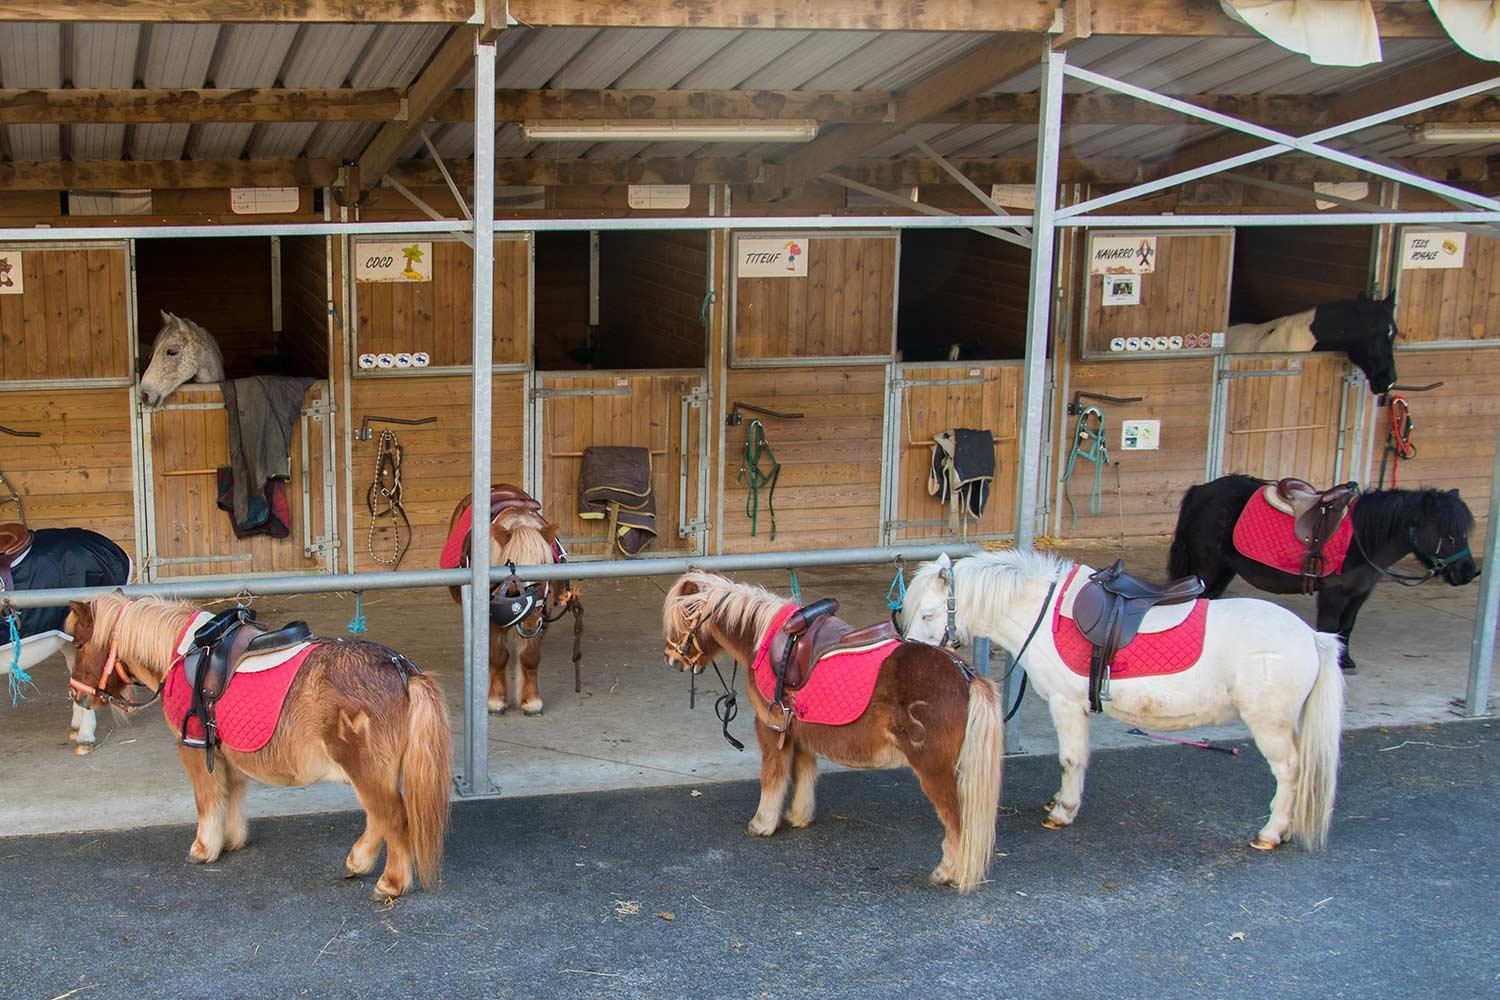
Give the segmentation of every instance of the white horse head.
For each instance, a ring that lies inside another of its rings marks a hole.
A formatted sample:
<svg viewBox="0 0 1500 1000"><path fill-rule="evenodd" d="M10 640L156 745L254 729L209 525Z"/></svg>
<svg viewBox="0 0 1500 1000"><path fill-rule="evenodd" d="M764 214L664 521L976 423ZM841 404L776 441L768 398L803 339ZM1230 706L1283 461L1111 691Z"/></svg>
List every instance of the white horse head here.
<svg viewBox="0 0 1500 1000"><path fill-rule="evenodd" d="M142 402L148 406L157 406L186 382L213 383L224 380L223 358L217 343L203 327L193 321L162 311L162 325L155 339L151 360L141 380L140 393Z"/></svg>
<svg viewBox="0 0 1500 1000"><path fill-rule="evenodd" d="M901 616L907 640L936 644L942 641L949 626L947 604L950 593L956 597L953 637L966 645L972 634L993 635L994 624L1004 611L1022 598L1022 590L1029 582L1044 585L1061 577L1071 565L1050 553L1022 550L1002 550L965 558L955 565L945 553L935 561L921 564L907 588ZM972 578L976 573L984 578L978 584ZM1015 608L1023 616L1027 609Z"/></svg>

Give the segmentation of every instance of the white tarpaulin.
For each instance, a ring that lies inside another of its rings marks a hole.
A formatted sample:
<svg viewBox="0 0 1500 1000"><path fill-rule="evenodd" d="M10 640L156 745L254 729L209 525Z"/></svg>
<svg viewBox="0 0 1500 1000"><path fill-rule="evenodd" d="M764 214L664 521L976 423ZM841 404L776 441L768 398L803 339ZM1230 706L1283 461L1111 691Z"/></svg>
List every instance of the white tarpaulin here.
<svg viewBox="0 0 1500 1000"><path fill-rule="evenodd" d="M1430 4L1437 18L1457 46L1476 58L1493 61L1500 60L1500 10L1494 0L1430 0Z"/></svg>
<svg viewBox="0 0 1500 1000"><path fill-rule="evenodd" d="M1219 0L1226 14L1239 20L1283 48L1307 55L1312 63L1320 65L1359 66L1379 62L1382 57L1379 33L1370 0Z"/></svg>

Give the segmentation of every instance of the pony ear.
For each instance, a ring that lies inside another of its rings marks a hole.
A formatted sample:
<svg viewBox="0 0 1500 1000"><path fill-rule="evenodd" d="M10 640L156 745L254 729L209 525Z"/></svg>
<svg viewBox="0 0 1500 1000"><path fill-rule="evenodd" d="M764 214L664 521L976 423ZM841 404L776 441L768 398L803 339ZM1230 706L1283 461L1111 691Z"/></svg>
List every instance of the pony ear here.
<svg viewBox="0 0 1500 1000"><path fill-rule="evenodd" d="M86 603L77 601L69 601L70 614L81 624L90 624L92 617L92 610L90 605Z"/></svg>
<svg viewBox="0 0 1500 1000"><path fill-rule="evenodd" d="M952 569L952 563L949 557L946 553L941 553L936 561L940 581L945 583L949 580Z"/></svg>
<svg viewBox="0 0 1500 1000"><path fill-rule="evenodd" d="M173 315L165 310L161 310L160 313L161 318L164 325L172 323L175 318Z"/></svg>

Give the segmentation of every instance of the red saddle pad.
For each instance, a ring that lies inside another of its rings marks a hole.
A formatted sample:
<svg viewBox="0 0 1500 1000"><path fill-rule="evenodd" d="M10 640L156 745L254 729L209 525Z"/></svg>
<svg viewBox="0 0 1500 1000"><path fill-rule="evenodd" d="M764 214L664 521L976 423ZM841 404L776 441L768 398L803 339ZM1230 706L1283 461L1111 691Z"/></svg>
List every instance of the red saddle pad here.
<svg viewBox="0 0 1500 1000"><path fill-rule="evenodd" d="M1236 522L1232 537L1235 548L1244 557L1285 573L1300 576L1305 548L1296 536L1293 516L1273 506L1266 498L1264 489L1257 489L1243 508ZM1325 571L1321 576L1340 574L1353 537L1353 503L1343 521L1323 549Z"/></svg>
<svg viewBox="0 0 1500 1000"><path fill-rule="evenodd" d="M898 639L892 639L862 649L835 653L819 660L809 679L802 688L788 694L796 720L826 725L846 725L859 719L868 707L882 664L902 642ZM774 701L776 684L774 668L770 661L771 639L798 606L790 602L778 612L758 650L751 671L758 690L768 702Z"/></svg>
<svg viewBox="0 0 1500 1000"><path fill-rule="evenodd" d="M289 689L307 657L318 646L314 645L301 650L285 662L270 669L248 673L236 673L215 706L215 717L220 738L225 745L239 752L254 752L265 746L276 730ZM169 725L177 732L191 704L192 690L186 678L181 657L167 673L162 692L162 706ZM194 719L189 722L187 736L201 738L203 734L201 723Z"/></svg>
<svg viewBox="0 0 1500 1000"><path fill-rule="evenodd" d="M1158 632L1142 632L1117 652L1111 671L1113 681L1183 672L1195 665L1202 656L1209 602L1200 598L1180 625ZM1075 566L1054 607L1052 630L1054 645L1060 658L1075 673L1087 678L1094 647L1078 628L1074 620L1062 614L1063 598L1075 584L1080 567Z"/></svg>

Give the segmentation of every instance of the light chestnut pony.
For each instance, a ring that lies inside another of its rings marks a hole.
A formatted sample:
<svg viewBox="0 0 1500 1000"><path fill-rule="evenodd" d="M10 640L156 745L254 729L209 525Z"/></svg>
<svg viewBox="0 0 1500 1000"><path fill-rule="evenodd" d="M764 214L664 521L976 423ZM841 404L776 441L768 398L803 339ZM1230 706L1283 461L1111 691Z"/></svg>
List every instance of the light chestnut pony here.
<svg viewBox="0 0 1500 1000"><path fill-rule="evenodd" d="M158 406L180 387L188 382L203 383L218 383L225 379L222 353L214 338L200 325L190 320L161 311L162 325L154 341L151 360L140 382L140 399L146 406Z"/></svg>
<svg viewBox="0 0 1500 1000"><path fill-rule="evenodd" d="M549 583L544 586L545 598L538 603L537 610L512 626L502 628L492 620L489 632L490 641L488 711L492 714L504 714L511 705L518 705L526 717L540 717L544 711L538 677L545 618L555 617L572 592L560 593ZM559 529L537 512L511 507L500 512L490 524L490 566L503 566L509 561L517 566L550 564L555 561L553 544ZM518 651L518 682L512 686L510 639L511 632L516 632ZM471 500L466 496L458 505L450 519L449 534ZM491 589L491 602L504 598L507 584L503 581ZM461 588L449 588L454 601L461 602Z"/></svg>
<svg viewBox="0 0 1500 1000"><path fill-rule="evenodd" d="M198 814L197 834L187 857L193 863L210 863L245 844L249 833L243 802L247 776L274 785L299 786L328 781L352 784L366 812L366 825L344 862L350 877L373 872L383 843L387 862L372 894L377 900L399 896L410 888L413 864L427 889L437 886L449 813L451 727L440 686L429 676L413 673L403 682L399 653L372 641L323 641L309 652L289 690L274 734L261 750L245 754L222 745L210 774L202 750L179 746L180 759L192 783ZM157 693L174 662L179 635L200 610L188 604L149 598L132 600L113 593L88 604L72 603L68 622L77 650L73 679L116 705L126 701L124 677ZM167 719L168 726L180 738L180 720ZM112 646L117 664L109 665Z"/></svg>
<svg viewBox="0 0 1500 1000"><path fill-rule="evenodd" d="M784 817L792 827L802 828L813 822L818 756L852 768L912 767L945 828L941 861L931 875L932 883L954 885L965 894L982 882L992 857L1003 764L1003 718L995 687L982 676L966 677L960 664L944 650L918 643L904 643L882 662L868 708L853 724L832 726L793 721L784 738L770 727L772 709L751 678L746 683L756 716L755 729L761 752L761 799L747 830L754 836L769 836L777 830L789 784L792 798ZM761 587L735 582L716 574L690 571L675 582L665 598L663 624L668 664L698 673L722 650L748 669L773 620L788 600Z"/></svg>
<svg viewBox="0 0 1500 1000"><path fill-rule="evenodd" d="M1242 718L1273 771L1277 786L1267 821L1251 845L1269 851L1293 835L1307 848L1323 848L1330 825L1339 764L1343 694L1339 636L1317 632L1294 613L1270 602L1250 599L1222 599L1209 602L1203 651L1196 663L1181 672L1113 681L1105 713L1132 726L1177 731ZM1044 552L1010 550L923 564L907 589L902 617L908 638L938 642L948 625L948 595L955 596L957 637L987 636L1015 656L1037 622L1041 624L1021 663L1032 686L1046 700L1058 737L1063 782L1046 808L1045 826L1056 830L1072 823L1079 812L1089 751L1088 678L1072 671L1061 659L1051 638L1051 612L1063 595L1048 586L1056 581L1059 589L1075 563ZM1085 579L1089 567L1079 567L1078 578Z"/></svg>

